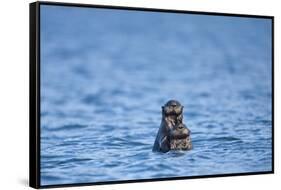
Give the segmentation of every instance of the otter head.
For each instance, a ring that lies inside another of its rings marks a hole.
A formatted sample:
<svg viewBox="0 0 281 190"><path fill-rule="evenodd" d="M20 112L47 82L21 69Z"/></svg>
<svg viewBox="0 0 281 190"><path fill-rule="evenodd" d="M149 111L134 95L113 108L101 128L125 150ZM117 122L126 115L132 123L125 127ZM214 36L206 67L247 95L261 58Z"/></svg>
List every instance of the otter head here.
<svg viewBox="0 0 281 190"><path fill-rule="evenodd" d="M183 110L184 106L181 105L178 101L174 100L170 100L163 106L162 107L162 120L164 120L169 123L167 124L170 125L174 126L180 123L182 123L183 115Z"/></svg>
<svg viewBox="0 0 281 190"><path fill-rule="evenodd" d="M174 140L187 138L188 137L190 132L186 126L185 124L181 123L177 125L171 130L170 130L168 135L169 137L169 139Z"/></svg>
<svg viewBox="0 0 281 190"><path fill-rule="evenodd" d="M172 100L168 101L163 107L162 105L162 114L166 116L174 115L178 115L182 114L183 108L183 107L178 101L174 100Z"/></svg>

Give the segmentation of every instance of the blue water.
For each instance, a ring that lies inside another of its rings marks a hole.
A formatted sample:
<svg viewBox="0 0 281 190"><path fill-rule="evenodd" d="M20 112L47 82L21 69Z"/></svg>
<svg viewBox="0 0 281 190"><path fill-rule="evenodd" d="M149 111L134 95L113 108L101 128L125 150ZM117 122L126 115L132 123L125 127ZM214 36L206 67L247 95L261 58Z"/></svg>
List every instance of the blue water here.
<svg viewBox="0 0 281 190"><path fill-rule="evenodd" d="M41 184L46 185L171 177L270 171L272 163L272 148L271 63L271 20L264 19L160 13L46 6L41 7ZM186 152L155 153L151 151L161 120L161 106L170 99L178 99L184 106L184 122L191 131L194 150Z"/></svg>

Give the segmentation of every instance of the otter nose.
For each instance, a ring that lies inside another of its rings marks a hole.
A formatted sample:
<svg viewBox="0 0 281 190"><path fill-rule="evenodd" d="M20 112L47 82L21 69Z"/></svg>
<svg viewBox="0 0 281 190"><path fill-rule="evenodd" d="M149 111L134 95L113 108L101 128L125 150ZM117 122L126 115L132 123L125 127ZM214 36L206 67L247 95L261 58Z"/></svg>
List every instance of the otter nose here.
<svg viewBox="0 0 281 190"><path fill-rule="evenodd" d="M178 128L181 129L183 128L183 125L179 125Z"/></svg>

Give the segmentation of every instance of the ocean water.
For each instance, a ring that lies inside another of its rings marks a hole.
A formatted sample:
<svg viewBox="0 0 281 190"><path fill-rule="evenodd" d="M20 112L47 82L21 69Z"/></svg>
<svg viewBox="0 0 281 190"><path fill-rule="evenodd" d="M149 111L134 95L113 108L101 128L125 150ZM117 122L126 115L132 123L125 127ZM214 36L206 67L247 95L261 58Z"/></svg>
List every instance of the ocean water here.
<svg viewBox="0 0 281 190"><path fill-rule="evenodd" d="M162 13L48 6L41 4L41 185L68 184L123 180L159 178L270 171L272 164L272 136L271 41L271 21L266 19ZM184 122L191 131L193 146L191 151L160 153L152 152L152 148L161 120L161 106L171 99L177 99L184 107Z"/></svg>

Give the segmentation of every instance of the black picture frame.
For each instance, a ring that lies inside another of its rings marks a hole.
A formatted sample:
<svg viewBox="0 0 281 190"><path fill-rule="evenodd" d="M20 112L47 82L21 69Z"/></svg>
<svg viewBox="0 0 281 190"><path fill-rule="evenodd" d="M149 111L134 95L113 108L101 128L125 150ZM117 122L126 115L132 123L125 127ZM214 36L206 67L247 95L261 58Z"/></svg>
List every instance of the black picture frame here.
<svg viewBox="0 0 281 190"><path fill-rule="evenodd" d="M40 2L29 3L29 44L29 55L30 63L29 67L30 71L29 78L29 186L35 188L41 188L64 187L96 185L107 184L115 184L128 183L157 181L178 180L216 177L239 176L249 175L270 174L274 174L274 16L239 14L226 13L193 11L181 10L174 10L150 8L116 6L84 4L70 3L50 2L40 1ZM230 174L207 175L197 176L186 176L166 178L150 179L125 180L117 181L111 181L87 183L69 184L47 185L41 185L40 180L40 5L50 5L72 7L102 8L108 9L125 10L152 12L163 12L202 15L224 16L254 18L262 18L271 20L272 31L271 38L272 50L271 48L272 80L271 82L272 86L272 158L272 170L263 172L236 173Z"/></svg>

